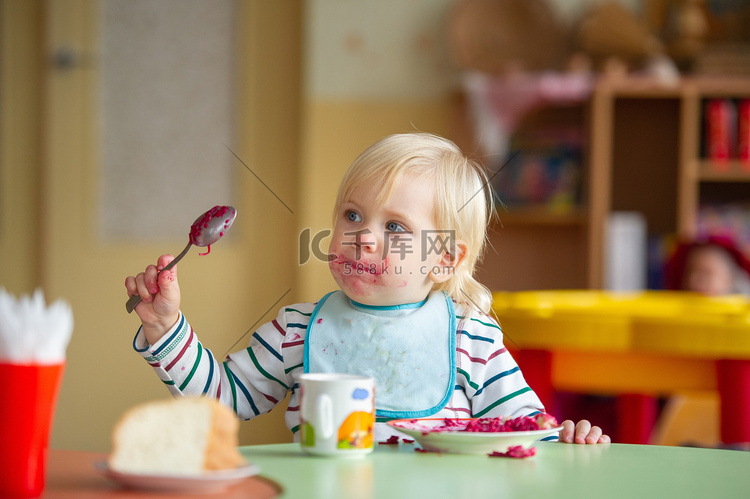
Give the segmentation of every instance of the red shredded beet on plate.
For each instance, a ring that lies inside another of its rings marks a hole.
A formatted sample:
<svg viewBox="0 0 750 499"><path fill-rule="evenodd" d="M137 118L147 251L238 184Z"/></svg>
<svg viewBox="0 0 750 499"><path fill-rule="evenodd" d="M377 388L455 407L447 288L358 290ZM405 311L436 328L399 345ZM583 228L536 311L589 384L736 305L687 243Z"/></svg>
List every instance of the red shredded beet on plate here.
<svg viewBox="0 0 750 499"><path fill-rule="evenodd" d="M483 418L475 419L469 422L464 431L471 432L501 432L524 431L535 431L541 429L554 428L557 424L555 418L546 414L542 414L535 416L522 416L505 420L501 417L495 418Z"/></svg>

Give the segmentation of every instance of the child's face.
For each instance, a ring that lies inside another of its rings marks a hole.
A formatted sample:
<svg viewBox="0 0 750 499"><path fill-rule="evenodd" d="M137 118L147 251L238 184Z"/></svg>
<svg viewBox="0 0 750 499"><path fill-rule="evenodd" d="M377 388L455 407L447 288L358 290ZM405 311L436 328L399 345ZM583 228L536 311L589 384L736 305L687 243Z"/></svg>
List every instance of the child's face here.
<svg viewBox="0 0 750 499"><path fill-rule="evenodd" d="M717 296L732 293L733 283L733 278L731 262L722 249L710 246L695 248L688 257L683 282L684 289L712 296Z"/></svg>
<svg viewBox="0 0 750 499"><path fill-rule="evenodd" d="M333 258L329 265L334 278L346 295L353 300L367 305L382 306L419 302L426 298L438 278L432 271L441 266L445 254L450 245L446 239L451 235L437 230L434 214L435 204L435 187L433 181L405 176L396 187L390 199L382 207L377 207L376 199L380 185L364 185L357 188L348 202L342 204L340 212L336 216L336 221L329 252Z"/></svg>

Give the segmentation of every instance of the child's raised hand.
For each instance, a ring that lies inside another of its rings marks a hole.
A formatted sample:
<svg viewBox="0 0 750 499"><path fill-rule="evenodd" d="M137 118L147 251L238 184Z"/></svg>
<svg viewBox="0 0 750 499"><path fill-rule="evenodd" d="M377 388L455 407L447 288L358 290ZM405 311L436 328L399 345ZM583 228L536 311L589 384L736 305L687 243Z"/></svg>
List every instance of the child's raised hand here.
<svg viewBox="0 0 750 499"><path fill-rule="evenodd" d="M177 277L177 270L176 266L169 270L159 273L161 269L175 258L171 255L163 255L158 258L157 265L149 265L144 271L135 276L128 276L124 282L129 296L137 294L142 298L135 309L143 324L143 331L149 344L153 344L171 328L177 321L179 317L180 293Z"/></svg>
<svg viewBox="0 0 750 499"><path fill-rule="evenodd" d="M559 442L570 443L585 444L610 443L612 439L607 435L603 434L601 428L597 426L592 426L590 422L586 420L582 420L575 424L571 420L567 420L562 423L563 428L560 432L559 437Z"/></svg>

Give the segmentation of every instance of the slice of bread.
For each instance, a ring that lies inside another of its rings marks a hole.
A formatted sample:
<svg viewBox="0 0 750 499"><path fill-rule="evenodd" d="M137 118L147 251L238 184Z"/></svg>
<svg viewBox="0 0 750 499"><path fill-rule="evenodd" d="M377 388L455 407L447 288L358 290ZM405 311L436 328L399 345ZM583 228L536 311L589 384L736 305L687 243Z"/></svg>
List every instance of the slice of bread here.
<svg viewBox="0 0 750 499"><path fill-rule="evenodd" d="M246 463L238 450L238 437L239 423L233 411L213 399L192 397L142 403L125 412L115 424L112 435L112 451L109 458L110 469L123 473L196 475L212 470L231 469Z"/></svg>

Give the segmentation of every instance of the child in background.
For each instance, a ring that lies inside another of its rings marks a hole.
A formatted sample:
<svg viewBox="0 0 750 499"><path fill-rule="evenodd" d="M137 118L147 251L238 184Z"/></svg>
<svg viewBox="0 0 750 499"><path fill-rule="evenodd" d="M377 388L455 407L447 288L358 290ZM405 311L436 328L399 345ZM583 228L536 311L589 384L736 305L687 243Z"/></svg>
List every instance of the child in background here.
<svg viewBox="0 0 750 499"><path fill-rule="evenodd" d="M416 133L388 136L363 152L351 165L340 186L334 213L334 228L328 257L330 270L339 288L316 303L300 303L283 308L275 319L254 331L248 347L219 362L200 344L181 309L176 267L158 274L174 257L164 255L138 275L125 280L128 295L140 294L142 300L135 309L142 322L133 344L175 396L201 394L219 399L245 420L269 411L291 391L285 424L296 434L299 428L299 392L295 377L302 372L343 372L373 376L376 380L376 440L385 440L393 431L381 422L400 417L516 417L545 411L502 342L502 330L489 315L492 294L472 276L484 246L488 222L494 208L486 176L479 166L465 157L452 142L430 134ZM611 441L599 428L582 419L578 424L565 420L560 441L592 444Z"/></svg>
<svg viewBox="0 0 750 499"><path fill-rule="evenodd" d="M730 294L750 294L750 263L732 240L726 237L716 236L711 236L704 239L680 243L677 247L667 263L665 276L667 289L691 291L703 294L707 296L718 296Z"/></svg>
<svg viewBox="0 0 750 499"><path fill-rule="evenodd" d="M731 238L716 235L689 241L680 242L668 260L665 269L665 288L670 290L695 292L710 297L734 294L750 295L750 262ZM670 396L660 416L660 421L657 425L656 443L670 445L695 445L714 446L719 434L720 411L718 395L715 391L695 392L689 391ZM696 432L695 428L685 424L686 421L701 421L700 430Z"/></svg>

